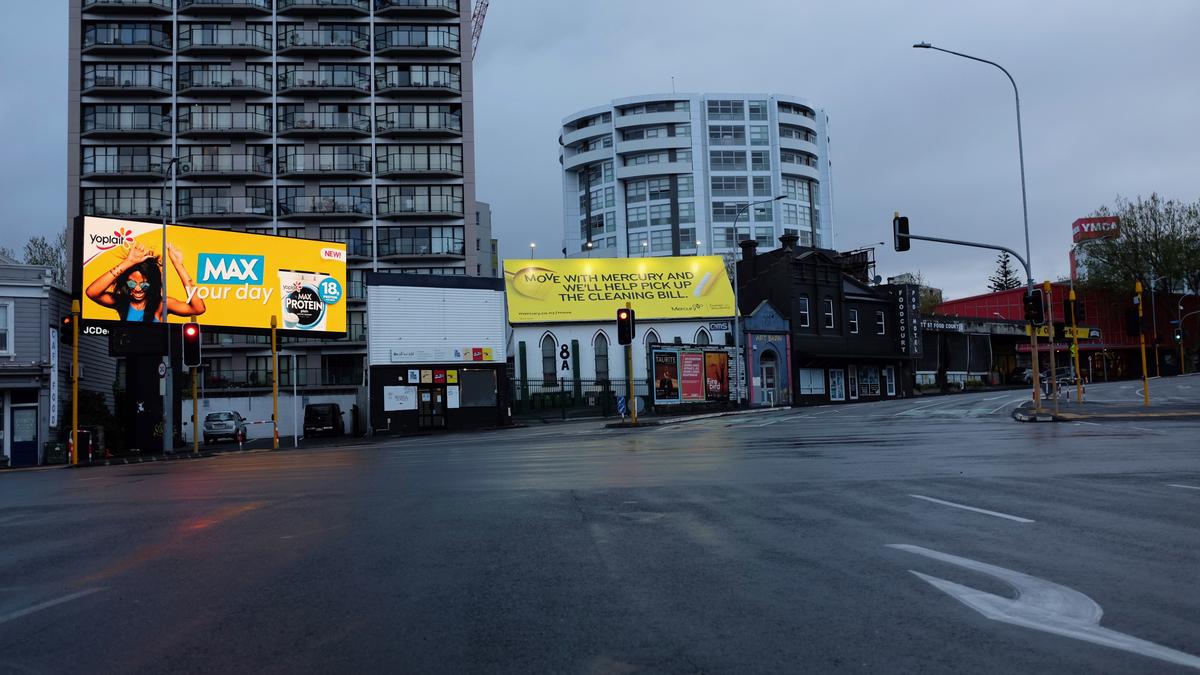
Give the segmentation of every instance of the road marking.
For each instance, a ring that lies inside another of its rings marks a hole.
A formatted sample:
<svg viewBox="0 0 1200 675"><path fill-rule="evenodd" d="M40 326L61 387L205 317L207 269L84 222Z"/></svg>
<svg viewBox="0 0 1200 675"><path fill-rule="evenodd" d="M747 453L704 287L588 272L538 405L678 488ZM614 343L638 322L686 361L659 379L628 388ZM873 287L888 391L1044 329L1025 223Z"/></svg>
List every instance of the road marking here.
<svg viewBox="0 0 1200 675"><path fill-rule="evenodd" d="M787 418L778 418L773 420L768 421L754 426L758 427L763 427L775 424L786 419Z"/></svg>
<svg viewBox="0 0 1200 675"><path fill-rule="evenodd" d="M1019 397L1021 398L1012 399L1005 403L990 411L988 414L994 414L1007 407L1016 403L1020 403L1030 399L1023 397Z"/></svg>
<svg viewBox="0 0 1200 675"><path fill-rule="evenodd" d="M52 600L48 601L5 615L0 616L0 624L1 624L74 600L102 591L107 589L100 587L88 589Z"/></svg>
<svg viewBox="0 0 1200 675"><path fill-rule="evenodd" d="M1099 626L1103 612L1101 607L1087 595L1065 586L1004 568L912 545L892 544L887 546L985 574L1005 582L1018 592L1018 597L1014 600L911 570L912 574L990 619L1109 647L1200 670L1200 657L1176 650Z"/></svg>
<svg viewBox="0 0 1200 675"><path fill-rule="evenodd" d="M1129 428L1150 432L1154 432L1155 430L1143 427L1133 426Z"/></svg>
<svg viewBox="0 0 1200 675"><path fill-rule="evenodd" d="M916 494L910 494L909 496L915 498L943 505L997 517L1023 523L1034 523L1037 521L1020 517L956 503Z"/></svg>
<svg viewBox="0 0 1200 675"><path fill-rule="evenodd" d="M1003 398L1007 395L1004 394L1000 394L1002 395L991 397L986 397L980 400L982 400L986 401L997 400Z"/></svg>
<svg viewBox="0 0 1200 675"><path fill-rule="evenodd" d="M1097 426L1104 426L1100 424L1095 422L1083 421L1078 421L1074 423L1077 424L1083 424Z"/></svg>
<svg viewBox="0 0 1200 675"><path fill-rule="evenodd" d="M1200 486L1195 486L1180 484L1167 484L1171 487L1187 489L1200 490Z"/></svg>

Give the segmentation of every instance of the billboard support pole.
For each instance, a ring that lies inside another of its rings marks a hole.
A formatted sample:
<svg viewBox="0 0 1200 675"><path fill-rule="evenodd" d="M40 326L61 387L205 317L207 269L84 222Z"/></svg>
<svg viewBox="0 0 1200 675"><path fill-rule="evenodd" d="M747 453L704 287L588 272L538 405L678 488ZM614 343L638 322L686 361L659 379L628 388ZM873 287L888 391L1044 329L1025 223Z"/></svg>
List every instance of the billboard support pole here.
<svg viewBox="0 0 1200 675"><path fill-rule="evenodd" d="M78 438L79 424L78 392L79 380L79 325L81 306L80 300L72 300L71 308L72 320L72 363L71 367L72 405L71 454L70 460L71 464L78 464L79 452Z"/></svg>
<svg viewBox="0 0 1200 675"><path fill-rule="evenodd" d="M279 450L278 418L278 355L277 332L277 319L276 315L271 315L271 322L272 383L272 421L273 427L272 450Z"/></svg>
<svg viewBox="0 0 1200 675"><path fill-rule="evenodd" d="M625 347L626 375L627 383L627 399L631 415L632 425L637 427L637 408L635 394L636 394L635 383L633 372L633 358L632 345L628 343ZM626 308L631 310L631 302L626 302Z"/></svg>
<svg viewBox="0 0 1200 675"><path fill-rule="evenodd" d="M171 344L169 323L167 249L168 210L166 196L173 169L177 169L178 157L172 157L164 168L163 181L160 193L160 209L162 217L162 240L160 256L162 296L160 308L165 335L164 373L163 377L164 393L163 434L162 438L164 456L173 452L174 406L174 396L173 373L171 358Z"/></svg>

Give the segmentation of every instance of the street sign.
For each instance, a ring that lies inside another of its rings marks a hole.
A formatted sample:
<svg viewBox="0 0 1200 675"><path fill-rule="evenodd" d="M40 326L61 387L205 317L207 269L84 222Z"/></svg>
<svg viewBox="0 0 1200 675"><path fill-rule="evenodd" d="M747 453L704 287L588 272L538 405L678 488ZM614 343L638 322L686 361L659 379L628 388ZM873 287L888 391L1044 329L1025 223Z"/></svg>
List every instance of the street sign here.
<svg viewBox="0 0 1200 675"><path fill-rule="evenodd" d="M623 417L627 415L627 407L626 398L623 396L617 398L617 410L619 414Z"/></svg>

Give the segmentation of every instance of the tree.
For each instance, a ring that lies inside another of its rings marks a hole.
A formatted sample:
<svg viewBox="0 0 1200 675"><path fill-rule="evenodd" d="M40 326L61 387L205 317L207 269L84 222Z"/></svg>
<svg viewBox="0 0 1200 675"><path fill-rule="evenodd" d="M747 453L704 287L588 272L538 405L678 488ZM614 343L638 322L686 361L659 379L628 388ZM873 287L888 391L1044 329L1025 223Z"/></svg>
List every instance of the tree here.
<svg viewBox="0 0 1200 675"><path fill-rule="evenodd" d="M1139 196L1132 202L1118 196L1112 208L1103 206L1091 215L1098 216L1115 216L1119 218L1120 234L1117 238L1088 241L1080 246L1086 253L1084 268L1086 285L1093 288L1129 292L1135 280L1140 280L1148 289L1152 279L1163 277L1155 286L1163 290L1175 289L1185 283L1192 289L1200 288L1200 202L1192 203L1164 199L1155 193L1145 200Z"/></svg>
<svg viewBox="0 0 1200 675"><path fill-rule="evenodd" d="M987 280L989 281L988 288L993 291L1002 291L1009 290L1021 287L1023 284L1012 264L1011 256L1006 252L1002 252L998 255L996 272Z"/></svg>
<svg viewBox="0 0 1200 675"><path fill-rule="evenodd" d="M44 266L50 268L53 282L60 285L66 285L66 270L68 258L67 233L65 228L58 233L53 242L48 241L45 237L38 236L31 237L24 246L24 264Z"/></svg>

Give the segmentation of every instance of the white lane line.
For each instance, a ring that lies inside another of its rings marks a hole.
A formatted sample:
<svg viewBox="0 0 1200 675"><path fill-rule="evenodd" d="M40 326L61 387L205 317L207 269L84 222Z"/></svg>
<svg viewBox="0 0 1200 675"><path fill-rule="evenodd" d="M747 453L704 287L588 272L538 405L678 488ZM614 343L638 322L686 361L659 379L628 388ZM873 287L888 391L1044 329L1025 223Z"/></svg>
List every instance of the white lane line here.
<svg viewBox="0 0 1200 675"><path fill-rule="evenodd" d="M1195 486L1180 484L1167 484L1171 487L1187 489L1200 490L1200 486Z"/></svg>
<svg viewBox="0 0 1200 675"><path fill-rule="evenodd" d="M987 401L996 400L1006 397L1005 393L1000 395L991 397L986 397L980 400Z"/></svg>
<svg viewBox="0 0 1200 675"><path fill-rule="evenodd" d="M785 420L787 418L778 418L773 420L771 420L754 426L761 428L767 426L772 425Z"/></svg>
<svg viewBox="0 0 1200 675"><path fill-rule="evenodd" d="M5 615L0 616L0 624L1 624L62 604L105 590L105 588L98 587L85 590L45 602Z"/></svg>
<svg viewBox="0 0 1200 675"><path fill-rule="evenodd" d="M919 406L915 406L894 414L893 416L909 415L917 411L944 405L951 405L962 402L951 396L947 396L947 400L939 401L932 403Z"/></svg>
<svg viewBox="0 0 1200 675"><path fill-rule="evenodd" d="M979 513L1023 523L1033 523L1037 521L994 511L979 508L916 494L910 494L909 496L915 498L943 505Z"/></svg>
<svg viewBox="0 0 1200 675"><path fill-rule="evenodd" d="M1104 426L1099 423L1086 421L1078 421L1074 423L1077 424L1083 424L1097 426Z"/></svg>
<svg viewBox="0 0 1200 675"><path fill-rule="evenodd" d="M1012 399L992 410L987 414L994 414L1005 408L1010 406L1016 403L1021 403L1030 399L1023 397L1019 397L1021 398Z"/></svg>
<svg viewBox="0 0 1200 675"><path fill-rule="evenodd" d="M1133 426L1130 427L1130 428L1148 432L1155 432L1155 430L1143 427Z"/></svg>

